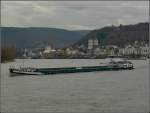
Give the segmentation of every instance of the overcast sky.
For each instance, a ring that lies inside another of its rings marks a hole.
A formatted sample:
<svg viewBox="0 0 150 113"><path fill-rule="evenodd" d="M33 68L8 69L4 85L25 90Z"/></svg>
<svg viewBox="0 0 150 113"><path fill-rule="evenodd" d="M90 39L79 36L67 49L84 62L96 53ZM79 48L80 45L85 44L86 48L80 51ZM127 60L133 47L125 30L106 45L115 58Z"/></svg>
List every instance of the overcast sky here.
<svg viewBox="0 0 150 113"><path fill-rule="evenodd" d="M2 26L21 27L48 27L61 28L73 30L84 29L92 29L99 28L110 25L129 24L134 24L140 22L148 22L149 14L149 2L147 1L94 1L43 1L2 1L1 13L2 17L1 18Z"/></svg>

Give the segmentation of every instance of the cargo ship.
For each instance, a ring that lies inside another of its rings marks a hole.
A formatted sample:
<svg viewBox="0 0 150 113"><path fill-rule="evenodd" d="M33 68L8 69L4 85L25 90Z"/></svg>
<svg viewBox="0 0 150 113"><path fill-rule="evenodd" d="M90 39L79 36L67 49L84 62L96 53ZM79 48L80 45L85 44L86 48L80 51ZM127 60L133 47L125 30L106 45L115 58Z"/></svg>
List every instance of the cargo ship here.
<svg viewBox="0 0 150 113"><path fill-rule="evenodd" d="M49 75L53 74L70 73L76 73L85 72L102 71L112 71L125 70L129 70L134 69L133 63L129 61L125 60L120 60L116 61L112 59L110 59L110 61L106 63L100 63L100 65L98 66L88 66L72 67L66 67L50 68L40 68L24 67L20 67L19 69L15 68L9 68L9 71L11 76L28 75Z"/></svg>

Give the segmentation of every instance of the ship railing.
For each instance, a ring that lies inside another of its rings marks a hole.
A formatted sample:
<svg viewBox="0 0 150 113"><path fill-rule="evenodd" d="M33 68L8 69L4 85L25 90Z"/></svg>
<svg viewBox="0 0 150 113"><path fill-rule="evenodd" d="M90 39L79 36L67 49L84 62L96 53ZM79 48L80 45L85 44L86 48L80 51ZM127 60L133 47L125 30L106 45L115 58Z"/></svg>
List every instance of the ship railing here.
<svg viewBox="0 0 150 113"><path fill-rule="evenodd" d="M32 67L20 67L20 71L27 72L34 72L36 69Z"/></svg>

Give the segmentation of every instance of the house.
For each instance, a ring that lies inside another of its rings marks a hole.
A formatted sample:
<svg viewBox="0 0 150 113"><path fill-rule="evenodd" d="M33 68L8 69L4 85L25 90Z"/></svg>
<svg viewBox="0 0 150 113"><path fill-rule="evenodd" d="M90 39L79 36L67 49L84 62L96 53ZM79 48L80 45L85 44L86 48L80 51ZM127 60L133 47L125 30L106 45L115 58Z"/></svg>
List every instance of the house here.
<svg viewBox="0 0 150 113"><path fill-rule="evenodd" d="M98 47L99 43L97 38L92 38L88 40L88 49L93 49L97 47Z"/></svg>
<svg viewBox="0 0 150 113"><path fill-rule="evenodd" d="M51 46L47 46L43 52L45 54L46 54L50 53L52 49Z"/></svg>
<svg viewBox="0 0 150 113"><path fill-rule="evenodd" d="M150 49L148 45L146 44L145 46L141 47L141 55L147 57L149 57L150 53Z"/></svg>

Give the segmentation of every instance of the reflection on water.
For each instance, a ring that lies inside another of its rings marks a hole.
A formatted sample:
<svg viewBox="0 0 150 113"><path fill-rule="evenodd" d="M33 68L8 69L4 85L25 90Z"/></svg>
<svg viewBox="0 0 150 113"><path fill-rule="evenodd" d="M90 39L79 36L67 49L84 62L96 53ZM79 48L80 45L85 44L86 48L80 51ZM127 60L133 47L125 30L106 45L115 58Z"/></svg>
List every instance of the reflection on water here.
<svg viewBox="0 0 150 113"><path fill-rule="evenodd" d="M149 90L148 77L149 73L148 72L148 61L140 60L136 61L132 61L135 66L135 70L124 71L100 72L78 73L65 74L53 75L28 76L14 77L9 77L8 68L13 65L17 67L23 65L23 61L18 59L14 62L3 64L1 66L1 87L2 111L5 112L50 112L94 112L148 112L148 94ZM24 61L24 65L34 67L59 67L78 66L97 65L104 60L94 59L46 59L36 59L32 60L28 59Z"/></svg>

